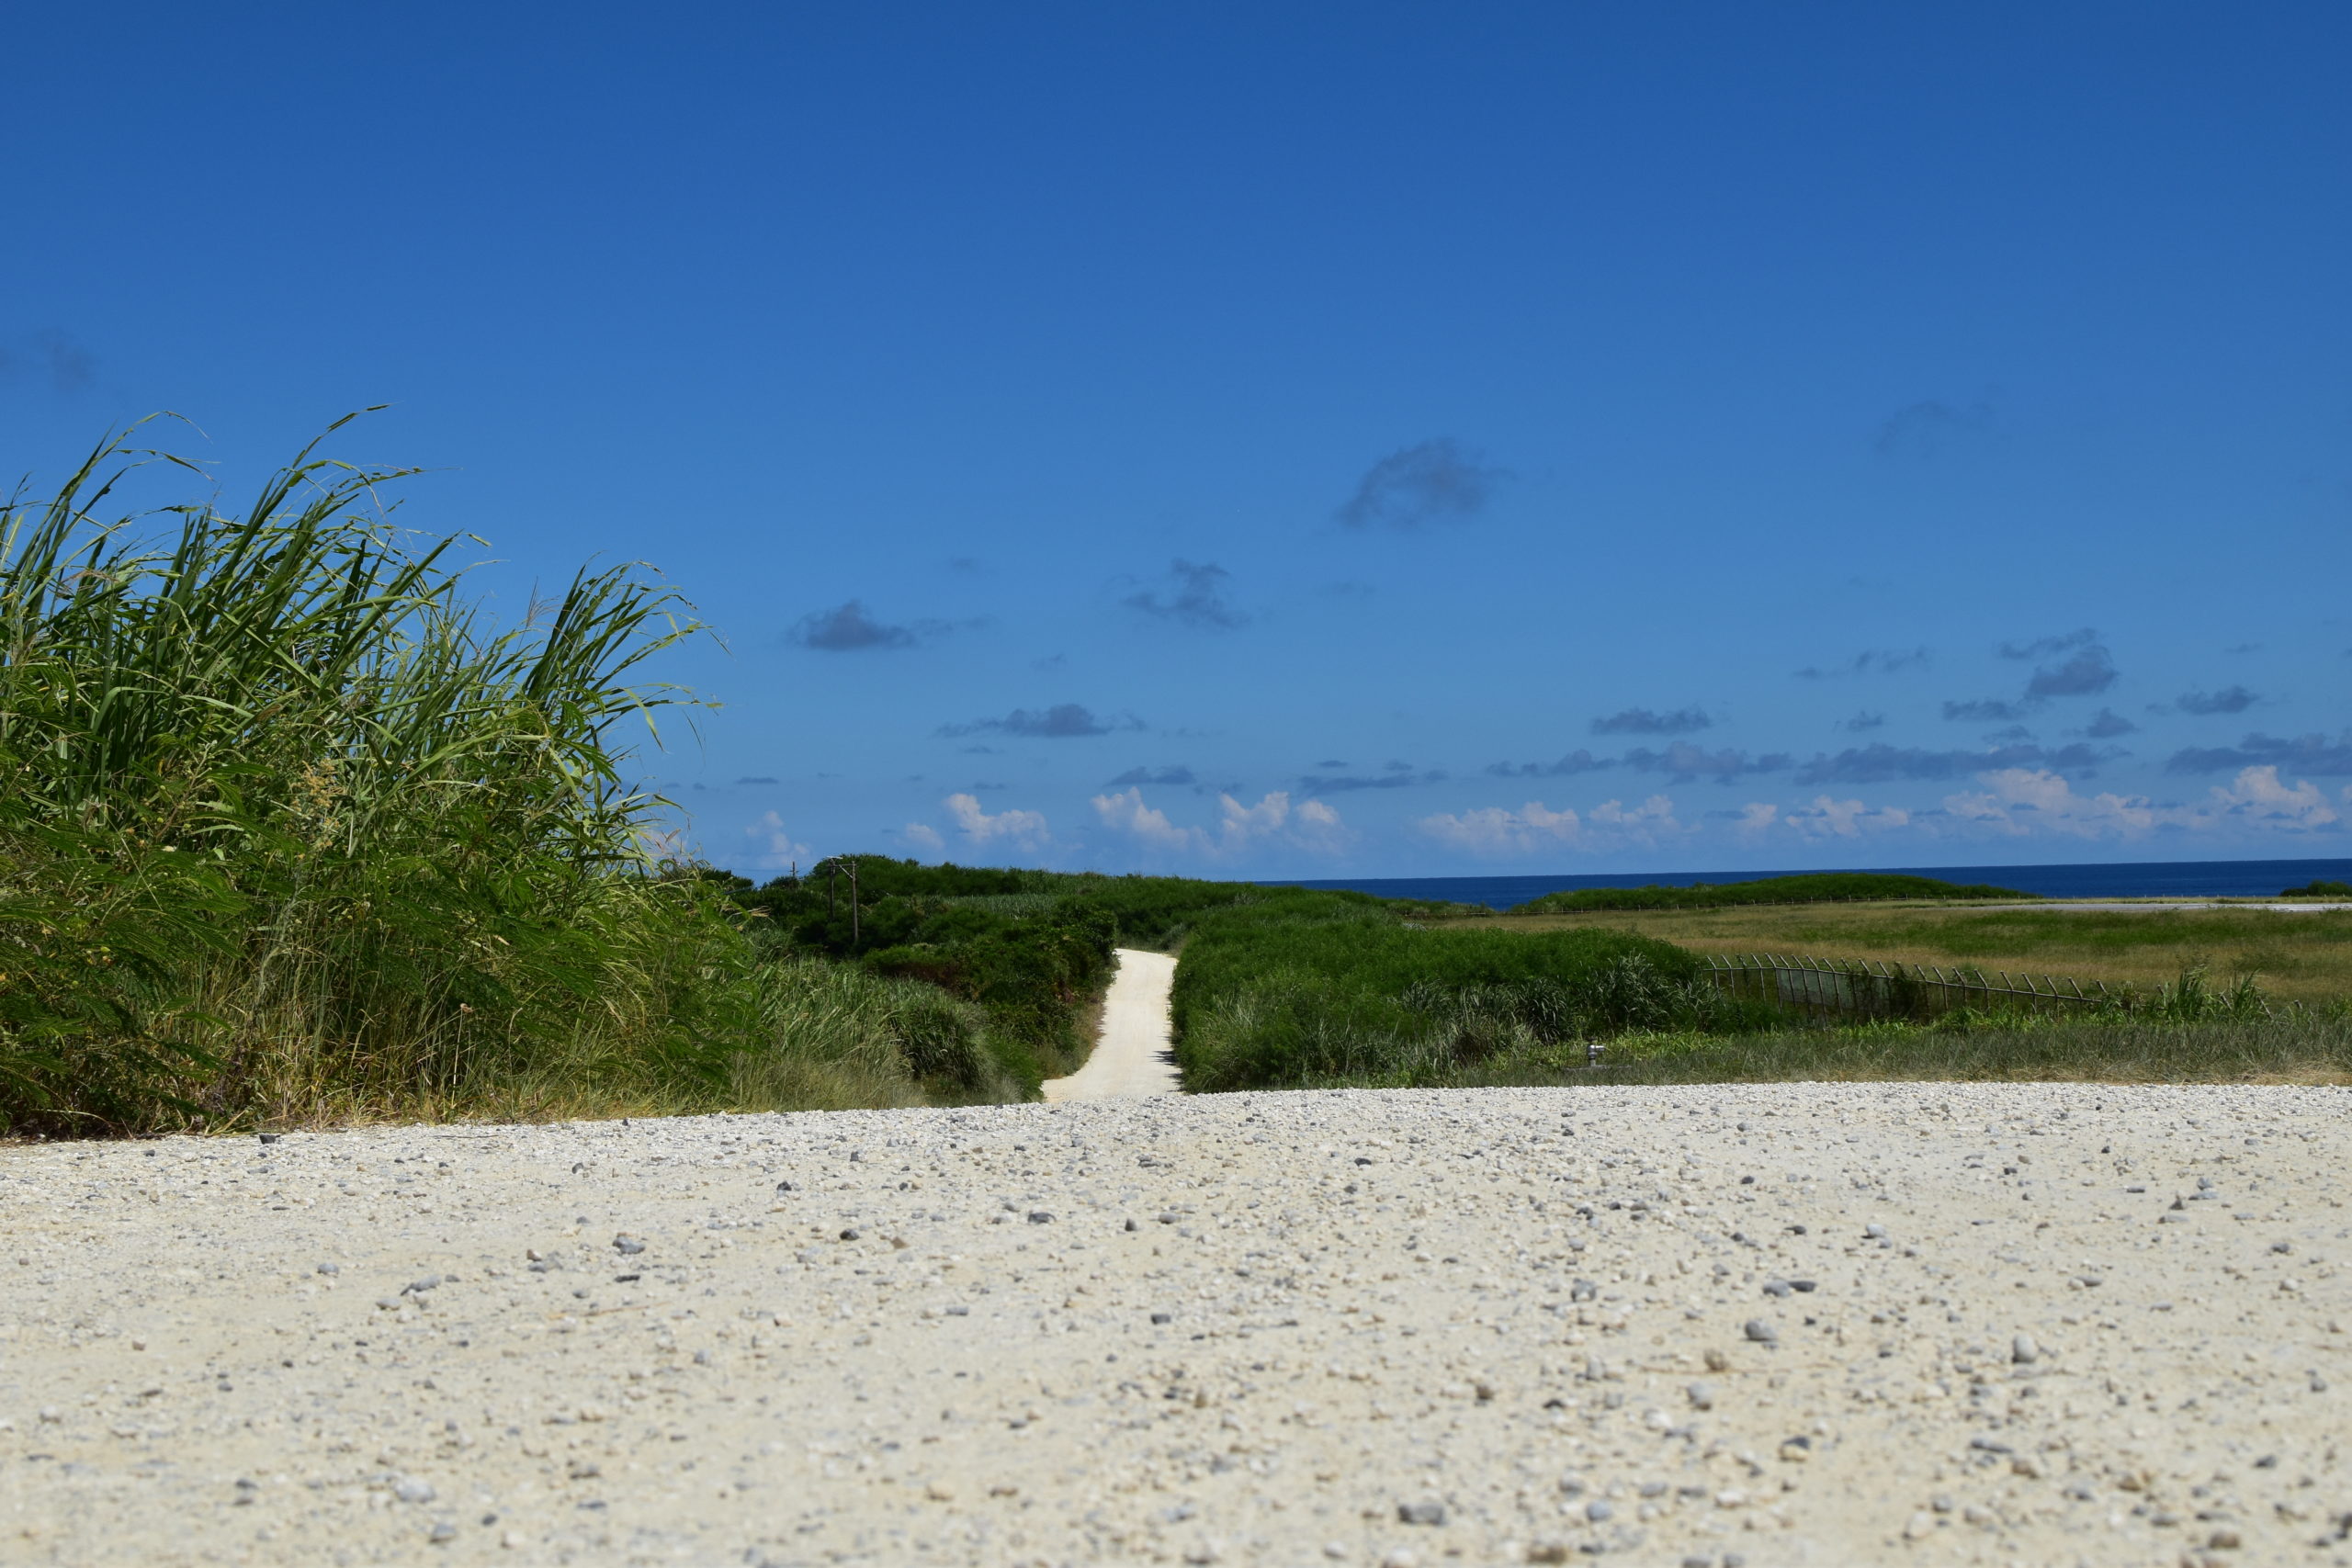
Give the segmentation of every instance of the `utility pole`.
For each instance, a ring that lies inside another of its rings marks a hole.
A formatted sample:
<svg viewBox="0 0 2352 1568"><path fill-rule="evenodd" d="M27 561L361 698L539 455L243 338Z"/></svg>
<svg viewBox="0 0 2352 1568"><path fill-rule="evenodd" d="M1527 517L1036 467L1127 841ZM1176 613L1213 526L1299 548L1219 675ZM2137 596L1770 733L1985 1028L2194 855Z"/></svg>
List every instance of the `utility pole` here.
<svg viewBox="0 0 2352 1568"><path fill-rule="evenodd" d="M837 887L839 866L837 861L829 861L827 864L828 877L828 923L838 916L837 900Z"/></svg>
<svg viewBox="0 0 2352 1568"><path fill-rule="evenodd" d="M860 938L858 866L854 859L849 865L851 886L852 921L853 929L853 950L858 945Z"/></svg>

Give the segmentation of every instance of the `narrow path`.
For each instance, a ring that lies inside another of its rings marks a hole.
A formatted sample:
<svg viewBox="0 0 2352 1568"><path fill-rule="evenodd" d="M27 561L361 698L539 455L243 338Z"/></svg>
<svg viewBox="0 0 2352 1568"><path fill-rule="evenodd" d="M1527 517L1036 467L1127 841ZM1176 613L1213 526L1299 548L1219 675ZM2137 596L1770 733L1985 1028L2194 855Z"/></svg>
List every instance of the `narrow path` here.
<svg viewBox="0 0 2352 1568"><path fill-rule="evenodd" d="M1172 954L1119 948L1117 971L1106 995L1099 1043L1081 1069L1070 1077L1045 1081L1042 1088L1046 1101L1121 1099L1181 1092L1182 1084L1172 1058L1169 999L1177 961Z"/></svg>

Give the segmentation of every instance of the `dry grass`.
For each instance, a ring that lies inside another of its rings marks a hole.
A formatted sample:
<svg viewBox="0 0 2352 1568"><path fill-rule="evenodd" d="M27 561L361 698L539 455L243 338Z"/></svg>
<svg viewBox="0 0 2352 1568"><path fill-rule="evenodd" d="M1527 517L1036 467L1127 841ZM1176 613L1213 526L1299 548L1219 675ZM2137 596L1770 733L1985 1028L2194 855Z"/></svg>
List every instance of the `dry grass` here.
<svg viewBox="0 0 2352 1568"><path fill-rule="evenodd" d="M1599 927L1632 931L1704 953L1763 953L1958 965L2151 987L2177 978L2184 969L2204 966L2219 976L2253 973L2274 999L2318 1002L2352 996L2352 912L2290 913L2250 908L2205 911L2069 912L2055 908L1956 908L1922 905L1851 904L1739 908L1690 911L1597 911L1567 915L1472 917L1459 926L1529 931Z"/></svg>

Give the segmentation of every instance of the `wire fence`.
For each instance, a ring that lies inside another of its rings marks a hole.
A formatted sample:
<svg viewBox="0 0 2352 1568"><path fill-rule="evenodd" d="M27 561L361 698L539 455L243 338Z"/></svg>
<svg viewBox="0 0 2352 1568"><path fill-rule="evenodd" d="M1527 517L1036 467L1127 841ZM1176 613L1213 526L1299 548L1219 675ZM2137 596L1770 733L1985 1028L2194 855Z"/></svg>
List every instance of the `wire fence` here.
<svg viewBox="0 0 2352 1568"><path fill-rule="evenodd" d="M1739 998L1763 1001L1815 1015L1853 1019L1928 1019L1962 1008L1984 1010L2029 1008L2058 1012L2109 1007L2120 999L2097 980L2086 989L2074 979L1864 960L1841 960L1766 954L1710 955L1710 978L1720 988Z"/></svg>

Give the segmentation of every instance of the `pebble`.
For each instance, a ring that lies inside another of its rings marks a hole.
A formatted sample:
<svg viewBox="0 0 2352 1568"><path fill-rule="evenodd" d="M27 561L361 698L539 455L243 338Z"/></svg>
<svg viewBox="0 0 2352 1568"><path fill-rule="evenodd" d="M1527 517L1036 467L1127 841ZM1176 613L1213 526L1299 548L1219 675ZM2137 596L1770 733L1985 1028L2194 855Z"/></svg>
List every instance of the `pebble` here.
<svg viewBox="0 0 2352 1568"><path fill-rule="evenodd" d="M1743 1332L1748 1341L1765 1345L1777 1345L1780 1332L1774 1325L1765 1319L1750 1318L1743 1325Z"/></svg>
<svg viewBox="0 0 2352 1568"><path fill-rule="evenodd" d="M2325 1360L2346 1317L2344 1221L2327 1201L2352 1145L2352 1096L2337 1089L1862 1084L1222 1095L1188 1100L549 1125L317 1132L266 1172L247 1140L0 1145L13 1235L73 1238L8 1273L0 1433L14 1530L38 1525L37 1561L413 1562L434 1541L454 1561L1002 1562L1382 1562L1418 1541L1429 1562L1695 1563L1826 1562L2300 1561L2331 1523L2324 1448L2344 1424ZM2030 1219L1984 1200L2005 1162L2031 1177ZM2148 1224L2173 1192L2227 1188L2168 1230ZM640 1273L622 1237L666 1255ZM629 1272L596 1273L607 1236Z"/></svg>

